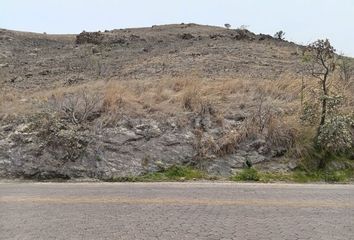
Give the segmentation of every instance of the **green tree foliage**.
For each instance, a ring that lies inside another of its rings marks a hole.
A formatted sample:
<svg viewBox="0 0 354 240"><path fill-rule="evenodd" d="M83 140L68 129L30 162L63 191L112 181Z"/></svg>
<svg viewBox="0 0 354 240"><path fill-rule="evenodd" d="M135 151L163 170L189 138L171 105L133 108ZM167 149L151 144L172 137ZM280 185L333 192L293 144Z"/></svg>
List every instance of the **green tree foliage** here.
<svg viewBox="0 0 354 240"><path fill-rule="evenodd" d="M309 124L317 127L317 134L315 138L315 143L318 149L330 153L343 153L353 148L353 135L352 131L353 121L351 117L343 113L342 109L345 96L337 95L333 86L333 81L337 62L335 50L331 45L328 39L324 40L319 40L309 45L304 53L304 58L308 70L313 79L317 80L318 84L316 89L312 89L310 96L309 101L304 103L303 110L302 120ZM320 167L324 167L325 159L319 163Z"/></svg>
<svg viewBox="0 0 354 240"><path fill-rule="evenodd" d="M281 30L279 31L274 34L274 38L281 40L284 40L285 38L285 32Z"/></svg>
<svg viewBox="0 0 354 240"><path fill-rule="evenodd" d="M319 129L325 122L327 114L327 101L330 94L330 83L329 79L330 75L334 72L335 68L335 50L330 43L328 39L324 40L318 40L308 46L305 52L305 60L308 64L308 69L313 77L318 80L321 92L320 96L321 108L320 123Z"/></svg>

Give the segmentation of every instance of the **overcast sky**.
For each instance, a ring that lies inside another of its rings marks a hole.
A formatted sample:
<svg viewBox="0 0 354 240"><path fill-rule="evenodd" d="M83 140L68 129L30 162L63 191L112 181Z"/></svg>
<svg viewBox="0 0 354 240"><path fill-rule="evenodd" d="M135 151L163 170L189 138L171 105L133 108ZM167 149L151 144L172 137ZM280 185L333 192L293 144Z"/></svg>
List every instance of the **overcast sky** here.
<svg viewBox="0 0 354 240"><path fill-rule="evenodd" d="M285 30L287 39L299 43L306 44L319 38L329 38L338 51L354 57L354 0L214 0L0 0L0 28L37 32L58 33L78 33L83 30L91 31L131 27L140 27L173 23L195 23L222 26L228 22L235 28L246 24L252 32L273 34L279 30Z"/></svg>

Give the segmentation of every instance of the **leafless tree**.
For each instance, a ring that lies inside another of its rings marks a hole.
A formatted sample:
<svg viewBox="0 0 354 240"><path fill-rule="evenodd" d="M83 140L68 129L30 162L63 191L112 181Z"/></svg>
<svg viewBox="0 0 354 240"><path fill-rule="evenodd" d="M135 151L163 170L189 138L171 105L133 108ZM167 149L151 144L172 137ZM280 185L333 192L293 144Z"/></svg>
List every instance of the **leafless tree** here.
<svg viewBox="0 0 354 240"><path fill-rule="evenodd" d="M248 25L242 25L237 29L241 30L245 30L249 29L250 26Z"/></svg>

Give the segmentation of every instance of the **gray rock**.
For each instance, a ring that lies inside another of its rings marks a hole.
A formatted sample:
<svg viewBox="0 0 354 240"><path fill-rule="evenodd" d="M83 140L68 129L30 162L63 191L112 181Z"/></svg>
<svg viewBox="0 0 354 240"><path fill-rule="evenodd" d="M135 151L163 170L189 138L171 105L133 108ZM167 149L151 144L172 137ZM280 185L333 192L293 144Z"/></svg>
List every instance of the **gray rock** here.
<svg viewBox="0 0 354 240"><path fill-rule="evenodd" d="M68 178L94 178L107 180L120 177L135 176L149 172L156 172L174 165L193 165L198 166L213 175L229 176L236 169L241 169L246 159L255 164L266 162L268 158L259 151L258 147L264 145L264 141L247 142L240 144L235 152L220 156L210 148L202 160L197 158L196 137L192 126L179 128L170 121L162 123L151 119L137 119L125 117L114 127L91 130L78 128L73 126L60 123L57 131L55 123L52 127L55 131L44 136L31 124L17 124L4 125L0 130L0 177L22 177L39 179ZM203 132L203 141L207 144L219 137L223 134L222 129L210 127L209 132Z"/></svg>
<svg viewBox="0 0 354 240"><path fill-rule="evenodd" d="M265 146L266 145L266 141L263 139L258 139L250 143L250 147L254 149L258 149Z"/></svg>
<svg viewBox="0 0 354 240"><path fill-rule="evenodd" d="M228 163L223 161L219 161L221 162L216 162L212 164L207 168L207 172L211 175L224 176L230 176L232 173L232 171Z"/></svg>
<svg viewBox="0 0 354 240"><path fill-rule="evenodd" d="M345 162L337 161L332 161L328 163L326 167L329 171L334 171L346 169L348 168L347 164Z"/></svg>
<svg viewBox="0 0 354 240"><path fill-rule="evenodd" d="M138 135L144 136L147 140L148 139L160 136L162 132L159 128L157 123L155 122L150 122L152 123L147 123L138 125L135 127L134 132Z"/></svg>
<svg viewBox="0 0 354 240"><path fill-rule="evenodd" d="M19 82L23 81L23 78L19 76L13 76L15 77L11 77L10 80L11 83Z"/></svg>
<svg viewBox="0 0 354 240"><path fill-rule="evenodd" d="M42 70L44 71L40 71L39 74L40 75L45 76L50 74L50 70Z"/></svg>
<svg viewBox="0 0 354 240"><path fill-rule="evenodd" d="M237 155L232 155L227 158L226 159L227 162L229 162L231 168L239 168L243 167L244 164L246 160L246 157L241 156Z"/></svg>
<svg viewBox="0 0 354 240"><path fill-rule="evenodd" d="M96 47L92 47L92 49L91 49L93 54L99 54L100 52L98 48Z"/></svg>
<svg viewBox="0 0 354 240"><path fill-rule="evenodd" d="M291 170L295 170L298 165L299 164L295 161L290 161L288 164L288 168Z"/></svg>
<svg viewBox="0 0 354 240"><path fill-rule="evenodd" d="M7 124L9 125L0 126L0 132L3 131L7 132L12 130L14 126L13 124Z"/></svg>
<svg viewBox="0 0 354 240"><path fill-rule="evenodd" d="M275 148L277 149L272 149L271 152L272 157L275 158L281 157L285 155L287 151L287 149L285 148Z"/></svg>
<svg viewBox="0 0 354 240"><path fill-rule="evenodd" d="M230 114L225 116L225 119L228 120L232 120L236 122L240 122L244 121L246 117L242 114L238 113L240 114Z"/></svg>
<svg viewBox="0 0 354 240"><path fill-rule="evenodd" d="M32 73L26 73L25 76L26 78L30 78L34 76L33 75Z"/></svg>
<svg viewBox="0 0 354 240"><path fill-rule="evenodd" d="M259 154L258 152L254 151L249 153L248 153L247 157L249 161L253 164L255 164L263 162L267 160L268 159L264 156Z"/></svg>

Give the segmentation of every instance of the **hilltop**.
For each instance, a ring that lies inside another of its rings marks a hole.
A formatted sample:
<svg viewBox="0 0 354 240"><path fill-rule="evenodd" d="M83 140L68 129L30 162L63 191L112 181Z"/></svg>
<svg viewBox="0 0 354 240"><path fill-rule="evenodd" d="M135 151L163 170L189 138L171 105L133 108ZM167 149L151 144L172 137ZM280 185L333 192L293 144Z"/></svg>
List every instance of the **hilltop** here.
<svg viewBox="0 0 354 240"><path fill-rule="evenodd" d="M268 35L256 35L246 30L229 30L224 28L189 24L177 25L155 26L149 28L127 29L92 33L81 33L76 43L76 35L50 35L0 30L1 38L1 61L9 65L9 77L1 82L2 86L13 89L29 90L33 91L61 86L76 77L76 83L83 83L100 79L108 79L121 80L155 78L186 76L192 74L205 78L229 77L263 79L274 80L282 74L297 73L299 69L299 46L285 41L275 39Z"/></svg>

